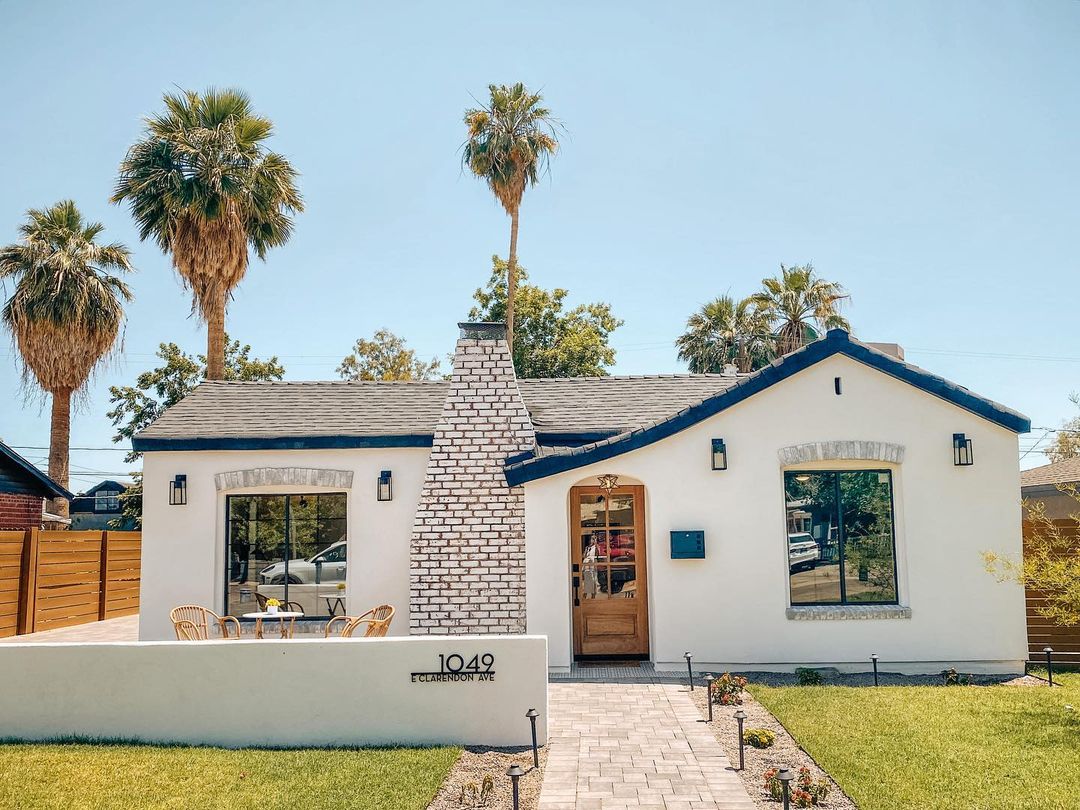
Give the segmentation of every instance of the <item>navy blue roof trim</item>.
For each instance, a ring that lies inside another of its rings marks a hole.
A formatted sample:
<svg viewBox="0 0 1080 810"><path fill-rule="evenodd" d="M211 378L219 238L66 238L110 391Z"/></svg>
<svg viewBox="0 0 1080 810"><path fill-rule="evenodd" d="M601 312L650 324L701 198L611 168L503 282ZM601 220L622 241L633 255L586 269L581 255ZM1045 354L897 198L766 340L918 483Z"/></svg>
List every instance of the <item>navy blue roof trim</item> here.
<svg viewBox="0 0 1080 810"><path fill-rule="evenodd" d="M305 436L283 437L223 437L201 438L132 438L132 449L138 452L222 450L257 450L280 449L292 450L319 449L432 447L433 437L429 434L403 434L398 435L364 436Z"/></svg>
<svg viewBox="0 0 1080 810"><path fill-rule="evenodd" d="M767 388L835 354L842 354L879 370L1017 433L1030 431L1030 420L1021 414L971 392L965 388L857 342L844 329L829 330L825 338L781 358L757 372L742 379L734 386L684 409L670 417L598 442L539 457L516 458L506 464L505 473L508 484L514 486L617 456L666 438L742 401Z"/></svg>
<svg viewBox="0 0 1080 810"><path fill-rule="evenodd" d="M70 500L74 498L73 494L50 478L44 473L5 444L0 441L0 455L8 459L35 481L40 484L49 496L60 497Z"/></svg>

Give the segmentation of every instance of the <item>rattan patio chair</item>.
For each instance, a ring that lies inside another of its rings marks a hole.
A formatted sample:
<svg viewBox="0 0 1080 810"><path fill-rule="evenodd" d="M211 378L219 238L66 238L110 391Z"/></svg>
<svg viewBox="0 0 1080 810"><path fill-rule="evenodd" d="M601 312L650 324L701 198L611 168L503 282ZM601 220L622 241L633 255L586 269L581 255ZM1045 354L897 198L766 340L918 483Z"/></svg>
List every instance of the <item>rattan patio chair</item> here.
<svg viewBox="0 0 1080 810"><path fill-rule="evenodd" d="M395 612L394 606L383 604L357 617L337 616L330 619L324 630L324 637L331 637L334 625L342 624L341 630L336 634L343 638L349 638L357 635L356 631L362 625L367 625L361 637L370 638L386 636Z"/></svg>
<svg viewBox="0 0 1080 810"><path fill-rule="evenodd" d="M200 639L200 630L196 624L186 619L174 620L174 629L178 640L195 641Z"/></svg>
<svg viewBox="0 0 1080 810"><path fill-rule="evenodd" d="M195 640L207 640L211 638L210 629L211 623L216 624L219 629L221 638L232 638L239 639L241 635L241 625L236 617L228 616L220 616L210 609L195 605L183 605L170 610L170 618L174 624L178 639L184 640L181 636L181 628L176 626L181 622L187 622L195 627Z"/></svg>
<svg viewBox="0 0 1080 810"><path fill-rule="evenodd" d="M293 601L283 601L279 600L281 610L287 612L294 612L305 613L299 602ZM260 611L266 611L269 597L257 592L254 594Z"/></svg>

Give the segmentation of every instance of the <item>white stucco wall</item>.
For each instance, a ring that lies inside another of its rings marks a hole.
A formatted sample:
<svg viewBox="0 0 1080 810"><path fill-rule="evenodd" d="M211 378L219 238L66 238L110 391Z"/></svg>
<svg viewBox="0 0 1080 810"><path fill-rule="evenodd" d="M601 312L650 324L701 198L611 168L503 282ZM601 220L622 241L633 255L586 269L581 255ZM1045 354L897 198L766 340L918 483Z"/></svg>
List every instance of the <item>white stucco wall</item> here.
<svg viewBox="0 0 1080 810"><path fill-rule="evenodd" d="M656 663L683 666L683 652L691 651L699 665L775 668L806 664L867 668L869 655L878 653L886 669L932 671L956 663L972 670L1015 670L1026 656L1024 600L1020 586L999 583L984 571L979 551L991 549L1016 555L1020 550L1018 442L1014 433L846 357L836 355L711 418L665 440L605 461L526 484L527 588L528 632L548 635L550 665L564 668L571 659L571 608L569 544L569 490L575 483L595 483L595 476L609 472L644 483L646 491L651 656ZM912 611L905 619L790 620L785 614L789 603L783 476L778 451L785 446L830 440L874 440L904 445L904 462L830 462L797 465L799 469L891 469L893 473L899 600ZM704 529L707 555L704 560L670 560L669 531ZM975 466L954 467L950 437L964 431L973 441ZM710 467L711 438L726 440L730 469L713 472ZM843 395L834 393L834 377L843 377Z"/></svg>
<svg viewBox="0 0 1080 810"><path fill-rule="evenodd" d="M292 640L0 645L0 666L6 685L0 692L0 714L5 738L32 740L79 737L240 746L295 746L472 744L502 746L530 745L531 729L525 714L531 707L539 710L538 742L546 741L547 679L544 638L520 636L506 637L473 636L383 639ZM476 655L478 673L449 679L440 670L467 668Z"/></svg>
<svg viewBox="0 0 1080 810"><path fill-rule="evenodd" d="M352 471L354 483L347 491L348 543L347 590L349 615L355 615L379 604L390 603L397 609L389 634L407 636L409 625L409 544L413 520L429 453L428 448L384 448L372 449L151 452L144 455L144 534L141 582L140 639L159 640L175 638L168 612L179 604L197 604L223 611L225 524L225 496L245 493L324 492L341 491L340 487L280 486L218 490L213 477L219 473L265 467L300 467ZM188 504L172 507L168 501L169 483L176 474L187 474ZM381 469L393 472L393 501L377 502L376 482Z"/></svg>

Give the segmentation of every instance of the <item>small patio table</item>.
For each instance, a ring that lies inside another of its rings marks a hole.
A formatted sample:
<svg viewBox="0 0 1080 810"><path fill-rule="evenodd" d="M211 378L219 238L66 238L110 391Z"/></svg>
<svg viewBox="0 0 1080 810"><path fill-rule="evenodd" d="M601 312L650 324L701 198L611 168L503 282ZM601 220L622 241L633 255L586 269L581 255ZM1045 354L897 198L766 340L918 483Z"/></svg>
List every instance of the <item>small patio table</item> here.
<svg viewBox="0 0 1080 810"><path fill-rule="evenodd" d="M291 638L293 634L295 619L304 616L304 612L294 611L279 611L275 613L271 613L267 611L261 611L242 614L244 619L256 619L255 630L255 636L259 639L263 639L263 628L262 623L264 619L278 619L280 623L280 634L282 639ZM286 619L290 620L287 627L285 623Z"/></svg>
<svg viewBox="0 0 1080 810"><path fill-rule="evenodd" d="M337 615L337 611L340 610L343 616L345 614L344 597L345 596L336 595L324 597L326 601L327 607L330 617L333 617Z"/></svg>

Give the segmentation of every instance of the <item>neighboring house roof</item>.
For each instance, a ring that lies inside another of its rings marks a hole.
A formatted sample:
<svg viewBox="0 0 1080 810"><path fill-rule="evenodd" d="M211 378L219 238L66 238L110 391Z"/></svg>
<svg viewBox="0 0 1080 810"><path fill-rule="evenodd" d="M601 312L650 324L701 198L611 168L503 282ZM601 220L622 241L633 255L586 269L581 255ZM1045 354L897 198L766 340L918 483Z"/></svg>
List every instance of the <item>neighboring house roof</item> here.
<svg viewBox="0 0 1080 810"><path fill-rule="evenodd" d="M766 367L737 380L736 384L665 418L609 438L575 447L568 447L546 453L528 453L510 460L506 467L506 480L512 486L610 458L655 442L688 428L829 357L840 354L876 369L1018 433L1030 431L1030 420L1021 414L926 371L856 341L844 329L829 330L826 337L778 359Z"/></svg>
<svg viewBox="0 0 1080 810"><path fill-rule="evenodd" d="M73 495L4 443L0 442L0 479L13 488L43 497L63 497L70 500Z"/></svg>
<svg viewBox="0 0 1080 810"><path fill-rule="evenodd" d="M1047 487L1080 482L1080 458L1069 458L1061 461L1030 469L1021 472L1021 487Z"/></svg>
<svg viewBox="0 0 1080 810"><path fill-rule="evenodd" d="M277 448L430 446L449 387L449 381L205 382L132 440L137 451L201 449L268 449ZM711 374L518 380L519 388L541 444L574 444L615 435L661 418L736 384L737 378Z"/></svg>
<svg viewBox="0 0 1080 810"><path fill-rule="evenodd" d="M100 491L105 490L112 492L122 493L126 491L128 485L111 479L107 479L99 483L82 493L76 495L71 504L70 513L98 513L96 506L96 496ZM120 509L118 508L109 512L120 514Z"/></svg>

